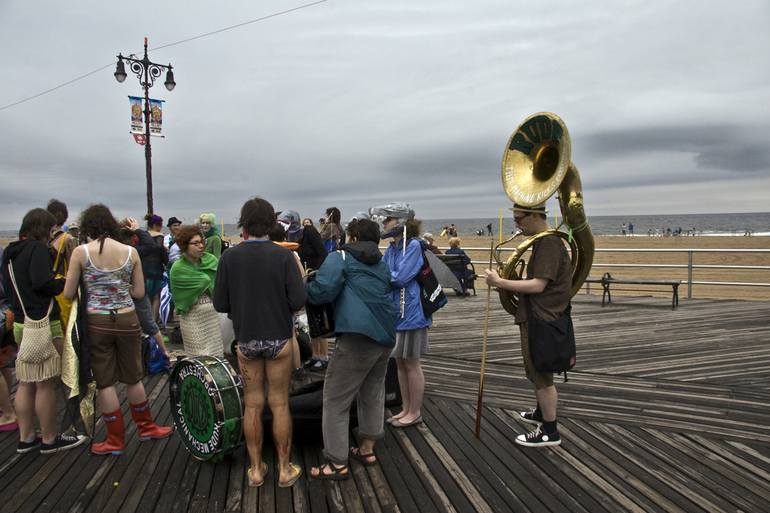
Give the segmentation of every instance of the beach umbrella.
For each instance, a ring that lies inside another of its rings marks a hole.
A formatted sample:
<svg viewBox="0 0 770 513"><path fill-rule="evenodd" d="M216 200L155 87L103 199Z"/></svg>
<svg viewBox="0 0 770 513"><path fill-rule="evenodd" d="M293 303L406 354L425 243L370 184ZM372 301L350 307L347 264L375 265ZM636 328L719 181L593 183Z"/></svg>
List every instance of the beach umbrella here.
<svg viewBox="0 0 770 513"><path fill-rule="evenodd" d="M456 275L450 270L448 266L441 261L434 253L429 250L425 250L424 253L429 264L442 288L449 289L462 290L462 287Z"/></svg>

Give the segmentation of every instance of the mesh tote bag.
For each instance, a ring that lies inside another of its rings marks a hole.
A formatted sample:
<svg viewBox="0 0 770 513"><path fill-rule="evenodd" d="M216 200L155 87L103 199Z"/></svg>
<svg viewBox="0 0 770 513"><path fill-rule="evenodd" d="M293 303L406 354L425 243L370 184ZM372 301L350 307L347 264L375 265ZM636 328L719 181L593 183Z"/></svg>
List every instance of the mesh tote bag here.
<svg viewBox="0 0 770 513"><path fill-rule="evenodd" d="M13 271L12 263L8 263L9 274L24 314L24 326L22 339L19 344L16 367L17 378L21 381L30 382L42 381L59 375L61 371L61 359L53 343L49 316L52 310L54 299L51 299L47 313L42 319L34 320L27 315Z"/></svg>

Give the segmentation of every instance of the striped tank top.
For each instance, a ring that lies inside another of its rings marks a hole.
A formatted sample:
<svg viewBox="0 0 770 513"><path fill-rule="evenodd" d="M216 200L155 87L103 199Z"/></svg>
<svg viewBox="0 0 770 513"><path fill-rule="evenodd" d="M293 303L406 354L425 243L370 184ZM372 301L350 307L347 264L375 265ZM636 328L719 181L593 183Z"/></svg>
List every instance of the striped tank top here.
<svg viewBox="0 0 770 513"><path fill-rule="evenodd" d="M102 311L119 310L135 306L129 293L130 283L133 267L133 263L131 259L131 250L129 246L127 258L121 267L110 270L104 270L97 267L91 260L88 245L84 246L86 254L86 264L83 271L83 275L88 297L87 304L88 311Z"/></svg>

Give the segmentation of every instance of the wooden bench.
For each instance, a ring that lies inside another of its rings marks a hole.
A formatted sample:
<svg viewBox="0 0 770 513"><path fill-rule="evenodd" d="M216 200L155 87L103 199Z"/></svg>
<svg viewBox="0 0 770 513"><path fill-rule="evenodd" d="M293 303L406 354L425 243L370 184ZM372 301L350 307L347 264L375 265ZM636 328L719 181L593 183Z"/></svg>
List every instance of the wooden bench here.
<svg viewBox="0 0 770 513"><path fill-rule="evenodd" d="M610 273L606 273L599 279L594 278L585 280L586 283L599 283L603 286L602 306L605 306L605 303L611 303L611 293L610 288L612 284L649 285L672 286L672 310L677 308L679 304L679 300L678 289L682 280L658 280L648 279L626 278L613 278Z"/></svg>

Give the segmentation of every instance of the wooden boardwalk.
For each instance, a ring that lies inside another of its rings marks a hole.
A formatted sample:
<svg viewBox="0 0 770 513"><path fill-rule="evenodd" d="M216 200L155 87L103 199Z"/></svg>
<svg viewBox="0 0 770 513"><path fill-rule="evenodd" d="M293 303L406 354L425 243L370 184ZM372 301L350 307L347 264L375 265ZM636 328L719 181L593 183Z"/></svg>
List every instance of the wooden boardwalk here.
<svg viewBox="0 0 770 513"><path fill-rule="evenodd" d="M532 390L523 375L516 328L493 296L481 439L473 436L485 292L474 298L454 298L437 316L431 335L431 355L423 362L428 385L422 426L401 430L389 428L377 448L380 465L369 469L353 463L352 479L338 484L301 479L291 491L277 488L273 459L266 485L258 490L244 486L246 459L242 449L220 464L200 463L189 456L177 438L138 444L131 421L127 421L128 449L121 457L95 457L84 448L50 456L15 454L16 433L0 433L0 512L147 512L216 511L251 512L495 512L738 511L770 511L770 302L683 300L679 309L672 312L668 299L617 297L612 305L602 309L600 296L576 296L573 310L578 341L578 366L565 384L559 383L561 448L521 449L512 440L527 428L516 419L516 410L532 405ZM321 445L317 432L295 431L294 459L307 470L319 460ZM159 421L170 423L166 376L147 378L146 386ZM105 436L98 425L97 438Z"/></svg>

